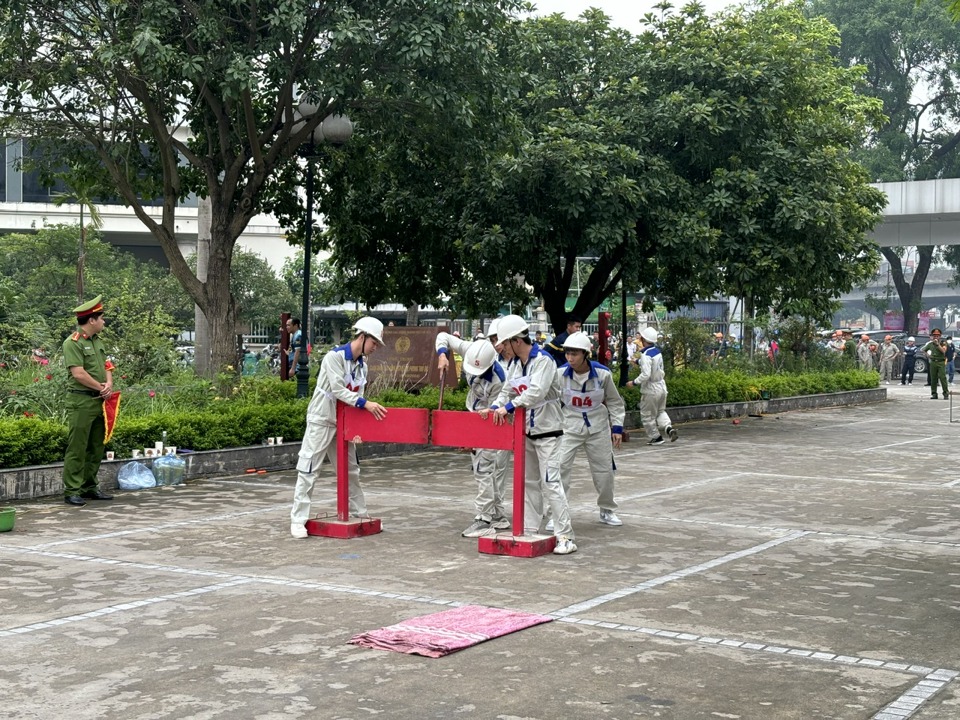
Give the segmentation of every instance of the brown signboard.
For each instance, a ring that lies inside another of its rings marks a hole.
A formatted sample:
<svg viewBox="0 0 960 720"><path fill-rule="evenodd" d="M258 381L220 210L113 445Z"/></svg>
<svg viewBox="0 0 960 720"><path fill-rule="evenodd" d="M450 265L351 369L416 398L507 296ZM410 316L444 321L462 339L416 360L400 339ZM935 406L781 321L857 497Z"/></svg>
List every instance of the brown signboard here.
<svg viewBox="0 0 960 720"><path fill-rule="evenodd" d="M377 387L397 387L409 390L429 386L439 386L440 381L435 348L435 340L438 332L447 330L446 326L436 327L417 327L389 326L384 328L384 345L369 357L370 379ZM447 381L456 383L458 368L455 373L451 367L448 371Z"/></svg>

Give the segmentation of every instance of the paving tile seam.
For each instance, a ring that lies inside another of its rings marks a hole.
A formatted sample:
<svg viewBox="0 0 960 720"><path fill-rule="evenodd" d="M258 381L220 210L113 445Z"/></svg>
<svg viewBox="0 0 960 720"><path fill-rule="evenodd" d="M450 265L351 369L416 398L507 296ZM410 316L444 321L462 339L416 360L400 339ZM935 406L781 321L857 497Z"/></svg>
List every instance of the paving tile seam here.
<svg viewBox="0 0 960 720"><path fill-rule="evenodd" d="M783 537L778 538L741 550L726 554L708 561L674 571L633 586L625 588L574 604L551 613L554 617L564 617L594 608L605 603L654 588L743 558L760 553L766 550L811 534L809 531L795 531Z"/></svg>
<svg viewBox="0 0 960 720"><path fill-rule="evenodd" d="M870 720L905 720L916 714L926 702L930 700L958 675L954 670L938 669L929 674L899 697L873 716Z"/></svg>
<svg viewBox="0 0 960 720"><path fill-rule="evenodd" d="M653 636L686 642L804 658L831 663L895 671L925 677L921 684L925 689L935 687L939 689L960 675L960 671L947 668L935 668L912 662L879 661L873 658L845 655L807 648L777 645L754 641L701 635L645 626L637 626L582 617L555 617L560 622ZM552 612L547 615L555 616Z"/></svg>
<svg viewBox="0 0 960 720"><path fill-rule="evenodd" d="M90 620L106 615L123 612L154 604L187 598L249 583L249 579L238 577L224 582L183 591L108 606L87 612L6 629L0 629L0 637L6 637L34 632L69 624Z"/></svg>

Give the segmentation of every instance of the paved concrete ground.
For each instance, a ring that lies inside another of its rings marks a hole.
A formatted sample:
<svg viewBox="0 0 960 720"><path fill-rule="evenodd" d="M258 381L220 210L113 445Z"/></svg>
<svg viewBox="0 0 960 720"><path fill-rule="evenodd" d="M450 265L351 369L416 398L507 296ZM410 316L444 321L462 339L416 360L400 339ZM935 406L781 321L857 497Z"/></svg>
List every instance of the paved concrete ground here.
<svg viewBox="0 0 960 720"><path fill-rule="evenodd" d="M16 531L0 536L0 714L12 718L453 718L554 720L558 718L935 719L960 718L960 477L952 464L959 425L949 424L949 402L931 400L924 386L894 387L884 404L682 425L680 442L648 448L637 434L618 456L622 528L600 526L584 464L579 464L572 502L579 553L526 559L480 555L459 533L472 519L473 485L465 455L439 451L362 462L370 509L385 522L382 535L351 540L290 538L288 514L294 476L286 473L191 482L186 486L118 494L117 500L76 509L51 500L19 504ZM466 602L551 614L558 620L436 659L359 648L346 643L355 634ZM333 480L315 492L315 510L334 509Z"/></svg>

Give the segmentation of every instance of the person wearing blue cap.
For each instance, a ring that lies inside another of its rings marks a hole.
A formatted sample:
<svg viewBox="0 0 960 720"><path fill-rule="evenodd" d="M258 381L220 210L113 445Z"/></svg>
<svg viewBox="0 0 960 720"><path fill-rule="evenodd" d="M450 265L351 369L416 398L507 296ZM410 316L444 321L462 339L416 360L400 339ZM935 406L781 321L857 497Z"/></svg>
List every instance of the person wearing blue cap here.
<svg viewBox="0 0 960 720"><path fill-rule="evenodd" d="M98 471L103 457L106 434L106 421L103 404L113 393L113 363L109 360L99 334L105 326L102 296L97 297L75 308L72 312L76 314L78 329L64 341L62 348L65 366L69 372L66 402L68 431L67 447L64 460L63 481L65 503L75 506L84 506L87 499L112 500L111 496L100 491L97 480Z"/></svg>

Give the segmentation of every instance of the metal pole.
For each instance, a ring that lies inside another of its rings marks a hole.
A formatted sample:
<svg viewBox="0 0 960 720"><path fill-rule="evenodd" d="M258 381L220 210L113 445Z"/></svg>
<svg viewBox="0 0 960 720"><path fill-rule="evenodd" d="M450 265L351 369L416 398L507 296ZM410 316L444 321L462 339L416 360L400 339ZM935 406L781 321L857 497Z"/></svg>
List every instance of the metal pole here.
<svg viewBox="0 0 960 720"><path fill-rule="evenodd" d="M306 194L306 223L304 247L303 290L302 303L300 348L297 371L297 398L307 397L309 392L309 358L307 353L308 337L311 328L309 319L310 303L310 279L311 271L313 208L313 188L314 170L312 157L313 153L313 144L311 140L310 152L311 156L307 161Z"/></svg>
<svg viewBox="0 0 960 720"><path fill-rule="evenodd" d="M629 371L627 357L628 328L627 315L627 294L625 282L621 281L621 340L619 350L619 357L620 371L618 385L620 387L625 387L628 380Z"/></svg>

